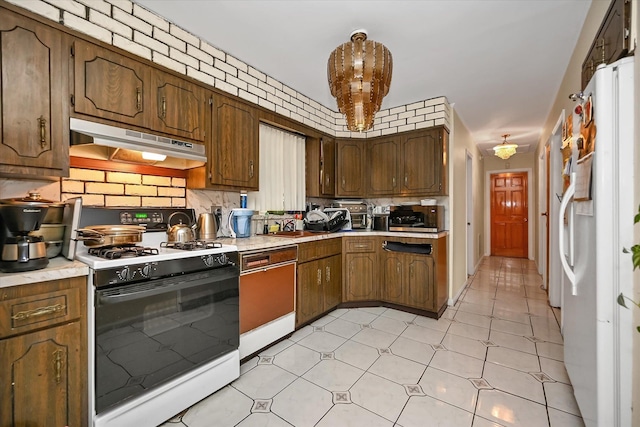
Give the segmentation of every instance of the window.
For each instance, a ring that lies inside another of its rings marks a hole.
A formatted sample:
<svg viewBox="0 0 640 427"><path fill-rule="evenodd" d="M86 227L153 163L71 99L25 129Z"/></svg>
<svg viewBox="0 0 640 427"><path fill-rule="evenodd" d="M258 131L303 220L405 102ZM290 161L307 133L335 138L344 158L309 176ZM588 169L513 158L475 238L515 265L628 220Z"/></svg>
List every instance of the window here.
<svg viewBox="0 0 640 427"><path fill-rule="evenodd" d="M259 137L259 173L260 191L248 193L247 207L260 212L271 210L281 211L296 210L303 211L305 206L305 138L299 135L269 126L264 124L260 124Z"/></svg>

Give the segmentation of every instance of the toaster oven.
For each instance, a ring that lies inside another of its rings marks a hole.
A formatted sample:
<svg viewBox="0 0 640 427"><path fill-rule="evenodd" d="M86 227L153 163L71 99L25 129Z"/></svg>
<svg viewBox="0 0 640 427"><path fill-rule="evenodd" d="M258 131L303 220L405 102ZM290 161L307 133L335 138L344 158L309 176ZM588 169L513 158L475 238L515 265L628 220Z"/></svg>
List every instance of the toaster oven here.
<svg viewBox="0 0 640 427"><path fill-rule="evenodd" d="M348 210L350 214L351 224L352 229L366 229L368 225L367 220L367 205L360 201L337 201L330 205L334 208L343 208Z"/></svg>

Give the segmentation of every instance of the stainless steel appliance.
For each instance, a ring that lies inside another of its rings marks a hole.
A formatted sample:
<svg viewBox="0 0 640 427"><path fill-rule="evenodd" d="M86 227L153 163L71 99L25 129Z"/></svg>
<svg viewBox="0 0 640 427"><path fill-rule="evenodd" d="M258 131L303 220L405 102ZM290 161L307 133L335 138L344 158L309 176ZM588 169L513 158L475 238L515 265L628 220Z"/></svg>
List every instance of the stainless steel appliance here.
<svg viewBox="0 0 640 427"><path fill-rule="evenodd" d="M360 201L346 201L336 201L332 203L331 208L344 208L348 210L350 214L351 224L352 229L366 229L369 225L367 219L368 215L368 211L367 206L364 202Z"/></svg>
<svg viewBox="0 0 640 427"><path fill-rule="evenodd" d="M389 215L390 214L387 213L383 214L374 214L373 216L373 220L372 229L376 231L388 231L389 229Z"/></svg>
<svg viewBox="0 0 640 427"><path fill-rule="evenodd" d="M76 248L76 258L90 267L90 280L93 291L89 293L89 378L91 426L158 425L239 377L239 267L237 247L216 242L166 242L169 217L177 211L194 221L195 215L192 209L96 208L83 206L78 225L85 228L98 224L102 226L124 226L141 225L145 227L140 245L102 246L89 247L79 242Z"/></svg>
<svg viewBox="0 0 640 427"><path fill-rule="evenodd" d="M410 205L408 206L392 206L389 215L389 231L421 232L430 233L435 233L444 230L444 206L430 206Z"/></svg>

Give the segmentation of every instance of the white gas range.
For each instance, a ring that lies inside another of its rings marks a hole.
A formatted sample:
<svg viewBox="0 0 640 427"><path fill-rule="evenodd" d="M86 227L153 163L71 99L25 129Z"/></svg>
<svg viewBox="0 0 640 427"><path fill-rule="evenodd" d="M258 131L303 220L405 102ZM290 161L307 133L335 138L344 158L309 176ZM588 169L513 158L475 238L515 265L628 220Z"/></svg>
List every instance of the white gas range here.
<svg viewBox="0 0 640 427"><path fill-rule="evenodd" d="M167 227L172 214L179 212L185 223L193 223L195 216L192 209L164 209L83 207L76 229L96 225L144 225L147 229L136 244L113 248L94 243L93 247L77 241L76 259L90 266L90 288L88 305L89 365L89 397L91 426L158 425L239 377L239 301L238 297L239 267L237 247L216 242L195 241L185 245L167 244Z"/></svg>

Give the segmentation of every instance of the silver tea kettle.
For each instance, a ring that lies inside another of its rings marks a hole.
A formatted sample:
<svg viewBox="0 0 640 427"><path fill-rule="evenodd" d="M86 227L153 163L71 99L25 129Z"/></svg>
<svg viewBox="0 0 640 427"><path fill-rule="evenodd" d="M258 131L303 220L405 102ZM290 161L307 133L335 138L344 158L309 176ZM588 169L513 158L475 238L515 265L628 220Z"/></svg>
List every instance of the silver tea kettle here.
<svg viewBox="0 0 640 427"><path fill-rule="evenodd" d="M219 228L219 220L218 216L213 213L203 213L199 215L197 224L198 238L202 240L216 240Z"/></svg>
<svg viewBox="0 0 640 427"><path fill-rule="evenodd" d="M195 232L196 224L190 225L183 223L180 217L185 214L179 212L175 212L169 216L168 221L167 236L168 234L168 242L173 243L180 243L187 242L195 240ZM176 223L172 223L175 221L172 221L174 217L179 221Z"/></svg>

